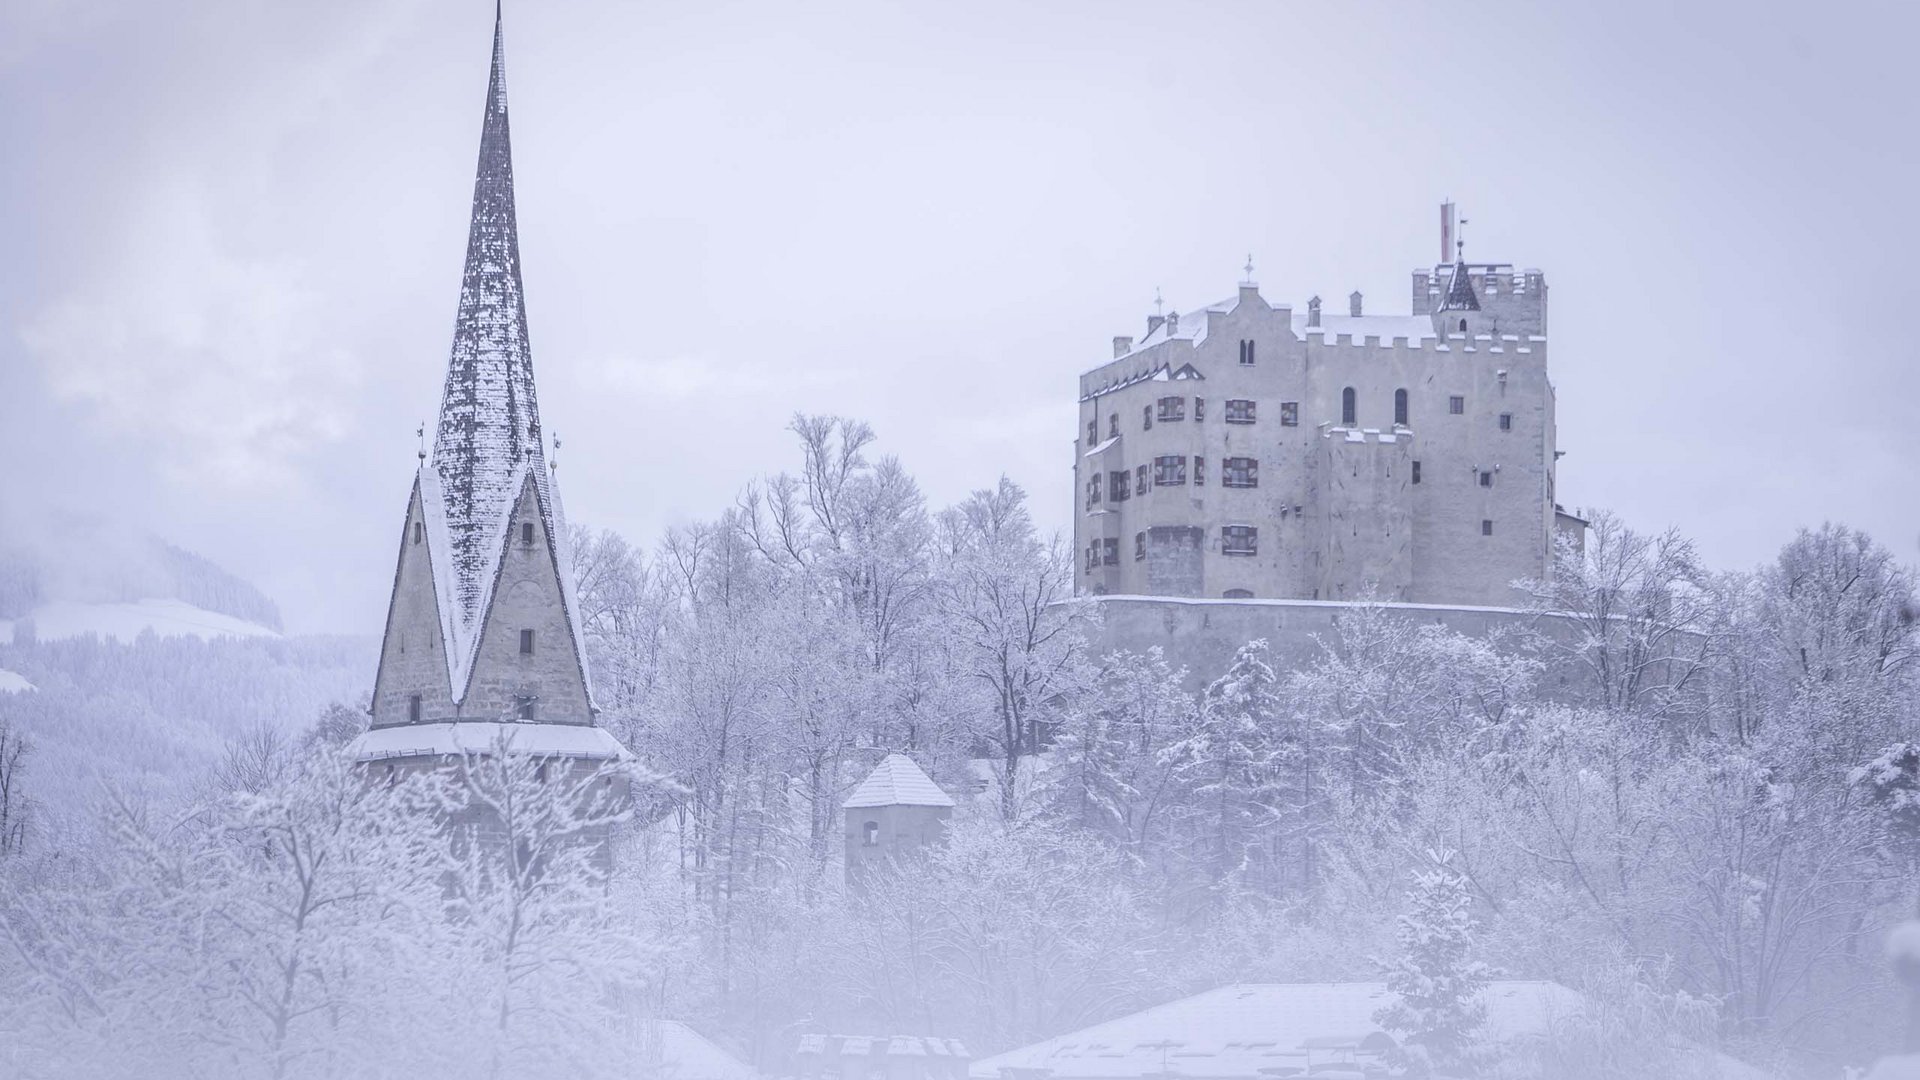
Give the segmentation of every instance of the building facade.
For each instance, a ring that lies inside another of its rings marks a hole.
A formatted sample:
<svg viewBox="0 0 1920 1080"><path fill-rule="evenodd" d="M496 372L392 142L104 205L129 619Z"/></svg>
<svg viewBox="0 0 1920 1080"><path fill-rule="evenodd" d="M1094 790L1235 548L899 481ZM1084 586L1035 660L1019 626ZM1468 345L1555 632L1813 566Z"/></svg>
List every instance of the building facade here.
<svg viewBox="0 0 1920 1080"><path fill-rule="evenodd" d="M431 457L422 446L400 533L392 596L374 689L371 728L354 746L362 760L429 765L451 755L486 750L504 736L520 751L592 762L629 756L609 734L597 726L568 548L568 534L554 476L545 455L528 336L518 248L501 24L497 15L473 197L469 240L453 341Z"/></svg>
<svg viewBox="0 0 1920 1080"><path fill-rule="evenodd" d="M1360 599L1457 605L1513 604L1513 580L1548 576L1557 531L1580 529L1579 519L1556 510L1555 394L1547 372L1547 283L1541 271L1460 261L1414 271L1409 315L1366 315L1359 292L1350 295L1345 315L1326 312L1317 296L1301 310L1270 303L1250 281L1232 298L1189 314L1153 315L1143 338L1115 337L1112 359L1081 376L1075 461L1079 591L1090 594L1334 601Z"/></svg>

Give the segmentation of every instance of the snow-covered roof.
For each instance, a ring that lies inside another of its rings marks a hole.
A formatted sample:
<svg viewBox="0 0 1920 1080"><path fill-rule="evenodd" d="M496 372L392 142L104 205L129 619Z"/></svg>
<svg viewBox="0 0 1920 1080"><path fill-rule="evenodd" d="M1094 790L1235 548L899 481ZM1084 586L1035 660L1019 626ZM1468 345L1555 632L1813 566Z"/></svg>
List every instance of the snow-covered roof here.
<svg viewBox="0 0 1920 1080"><path fill-rule="evenodd" d="M843 805L846 809L902 805L945 807L955 806L954 801L932 781L920 767L904 754L890 753L869 775Z"/></svg>
<svg viewBox="0 0 1920 1080"><path fill-rule="evenodd" d="M32 691L38 689L21 674L5 669L0 669L0 693L18 693Z"/></svg>
<svg viewBox="0 0 1920 1080"><path fill-rule="evenodd" d="M668 1080L755 1080L757 1073L743 1062L681 1021L663 1019L647 1022L646 1073Z"/></svg>
<svg viewBox="0 0 1920 1080"><path fill-rule="evenodd" d="M1096 456L1111 448L1120 442L1121 436L1115 435L1099 443L1085 452L1084 457L1091 458Z"/></svg>
<svg viewBox="0 0 1920 1080"><path fill-rule="evenodd" d="M499 738L507 737L511 751L539 756L553 756L602 760L629 760L633 757L609 732L595 725L467 721L396 725L371 729L356 737L348 746L348 753L360 762L391 758L451 755L489 752Z"/></svg>
<svg viewBox="0 0 1920 1080"><path fill-rule="evenodd" d="M1257 1078L1284 1069L1332 1063L1336 1054L1367 1054L1390 1045L1372 1016L1394 998L1382 982L1243 984L1222 987L974 1062L969 1075L977 1080L1000 1080L1003 1069L1046 1069L1050 1080L1123 1080L1172 1073L1192 1078ZM1485 1034L1496 1043L1546 1035L1556 1022L1575 1016L1586 1006L1583 996L1568 987L1546 981L1495 981L1482 993L1487 1010ZM1766 1073L1724 1055L1713 1055L1727 1080L1762 1080Z"/></svg>

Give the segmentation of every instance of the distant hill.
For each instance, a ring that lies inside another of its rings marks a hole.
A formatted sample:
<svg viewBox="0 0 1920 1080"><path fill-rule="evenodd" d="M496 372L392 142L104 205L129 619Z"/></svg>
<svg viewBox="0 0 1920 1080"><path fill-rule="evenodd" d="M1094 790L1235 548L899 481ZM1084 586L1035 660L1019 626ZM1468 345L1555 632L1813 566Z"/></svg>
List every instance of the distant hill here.
<svg viewBox="0 0 1920 1080"><path fill-rule="evenodd" d="M25 632L38 639L73 637L90 632L129 640L148 627L162 636L189 634L194 636L278 634L282 625L278 606L256 587L205 558L153 536L127 539L99 525L71 524L54 531L0 546L0 641Z"/></svg>

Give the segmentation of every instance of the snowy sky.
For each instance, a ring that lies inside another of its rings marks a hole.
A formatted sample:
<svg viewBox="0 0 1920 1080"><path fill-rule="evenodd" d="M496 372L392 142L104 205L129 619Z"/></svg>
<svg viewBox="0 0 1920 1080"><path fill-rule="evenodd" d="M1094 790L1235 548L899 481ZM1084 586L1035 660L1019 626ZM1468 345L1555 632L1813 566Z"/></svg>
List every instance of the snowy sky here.
<svg viewBox="0 0 1920 1080"><path fill-rule="evenodd" d="M1044 524L1068 524L1076 374L1107 357L1113 334L1139 334L1156 286L1183 312L1231 294L1249 250L1270 300L1365 291L1373 312L1405 312L1409 269L1435 257L1435 204L1450 194L1470 219L1468 257L1543 267L1550 281L1565 503L1611 507L1644 527L1680 526L1722 567L1766 559L1798 526L1833 518L1863 527L1911 559L1920 540L1915 322L1920 309L1920 76L1906 54L1920 20L1907 6L1719 4L611 3L508 3L506 37L523 260L544 423L563 437L560 475L571 517L650 542L666 524L715 515L751 478L795 463L785 419L795 408L865 417L940 505L1007 472L1031 491ZM0 528L63 513L106 514L209 555L279 598L292 630L379 630L420 422L436 412L463 253L493 11L485 0L335 0L329 3L6 0L0 27L0 455L28 465L0 481Z"/></svg>

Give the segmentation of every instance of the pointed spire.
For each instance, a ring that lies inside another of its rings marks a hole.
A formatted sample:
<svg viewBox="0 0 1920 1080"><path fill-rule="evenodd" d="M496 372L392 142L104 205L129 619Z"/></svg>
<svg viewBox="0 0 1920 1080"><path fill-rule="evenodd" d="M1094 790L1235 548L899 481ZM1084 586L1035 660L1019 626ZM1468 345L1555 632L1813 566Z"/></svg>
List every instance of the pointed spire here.
<svg viewBox="0 0 1920 1080"><path fill-rule="evenodd" d="M1439 311L1466 310L1464 311L1479 311L1482 307L1472 286L1467 265L1463 260L1455 263L1447 292Z"/></svg>
<svg viewBox="0 0 1920 1080"><path fill-rule="evenodd" d="M453 559L455 601L470 621L482 600L485 584L481 581L500 520L517 491L513 481L523 462L544 478L539 418L530 355L517 236L501 16L497 2L491 62L473 194L469 239L455 329L433 452L433 463L441 482Z"/></svg>

